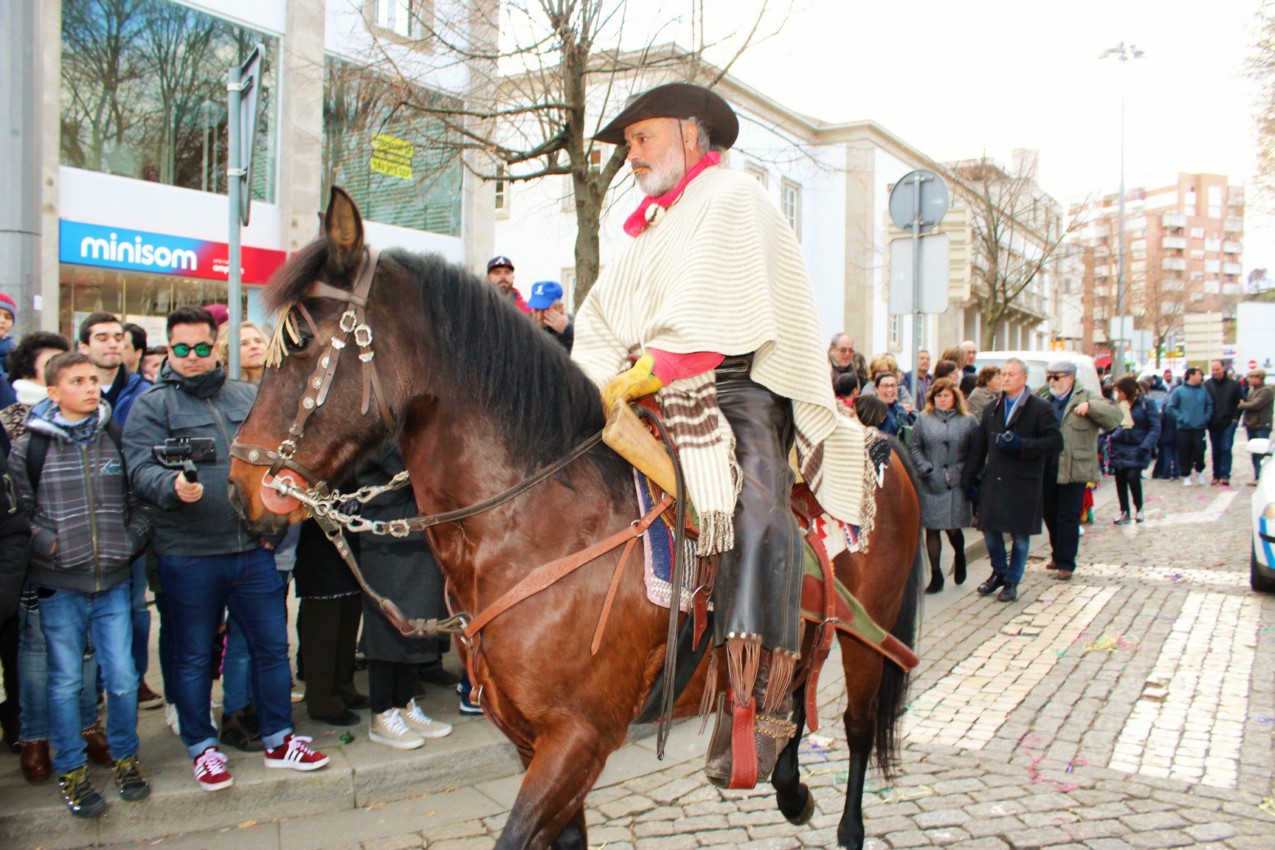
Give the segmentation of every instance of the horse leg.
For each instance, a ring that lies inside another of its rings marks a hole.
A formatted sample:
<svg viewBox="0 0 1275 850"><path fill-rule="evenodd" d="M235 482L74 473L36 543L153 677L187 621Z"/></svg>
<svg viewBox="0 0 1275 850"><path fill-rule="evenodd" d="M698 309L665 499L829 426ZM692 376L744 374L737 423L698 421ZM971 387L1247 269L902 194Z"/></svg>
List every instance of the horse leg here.
<svg viewBox="0 0 1275 850"><path fill-rule="evenodd" d="M843 816L838 827L838 844L851 850L861 850L865 841L862 807L862 797L866 782L866 773L872 753L877 721L877 694L883 671L883 660L881 656L852 640L841 640L843 663L846 674L848 704L844 718L850 755L848 770L846 798Z"/></svg>
<svg viewBox="0 0 1275 850"><path fill-rule="evenodd" d="M609 741L595 729L583 725L551 730L536 740L535 752L528 765L517 797L500 837L495 846L496 850L550 850L554 848L583 848L587 847L584 814L584 801L604 766L608 754L618 747L622 739Z"/></svg>
<svg viewBox="0 0 1275 850"><path fill-rule="evenodd" d="M551 846L551 850L587 850L587 837L584 809L582 805L576 812L558 837Z"/></svg>
<svg viewBox="0 0 1275 850"><path fill-rule="evenodd" d="M806 785L800 782L799 750L805 719L805 683L793 693L794 707L793 721L797 730L779 755L770 782L775 789L778 807L790 823L801 826L809 821L814 811L813 797Z"/></svg>

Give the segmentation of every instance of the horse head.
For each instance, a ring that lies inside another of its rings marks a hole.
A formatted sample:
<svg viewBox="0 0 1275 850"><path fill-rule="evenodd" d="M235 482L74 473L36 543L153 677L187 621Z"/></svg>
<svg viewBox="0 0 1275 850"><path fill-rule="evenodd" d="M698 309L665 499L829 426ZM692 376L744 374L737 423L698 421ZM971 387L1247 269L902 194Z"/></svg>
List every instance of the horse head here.
<svg viewBox="0 0 1275 850"><path fill-rule="evenodd" d="M247 522L263 530L305 518L302 503L273 485L277 478L304 492L321 493L347 473L357 461L382 444L395 431L395 414L403 408L408 370L394 360L412 349L404 337L412 325L395 315L406 293L393 291L404 276L390 261L378 262L377 252L365 246L363 222L354 201L342 190L334 187L324 222L324 235L293 256L276 274L267 292L267 305L276 315L277 321L256 403L239 431L232 452L230 487L232 502Z"/></svg>

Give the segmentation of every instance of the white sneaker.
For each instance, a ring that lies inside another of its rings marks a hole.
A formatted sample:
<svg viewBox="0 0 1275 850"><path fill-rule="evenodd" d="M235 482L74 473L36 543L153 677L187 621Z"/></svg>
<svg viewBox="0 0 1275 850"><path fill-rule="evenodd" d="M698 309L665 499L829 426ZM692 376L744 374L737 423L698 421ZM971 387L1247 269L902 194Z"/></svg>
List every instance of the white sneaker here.
<svg viewBox="0 0 1275 850"><path fill-rule="evenodd" d="M1188 487L1192 486L1192 477L1188 472L1188 475L1183 478L1183 486Z"/></svg>
<svg viewBox="0 0 1275 850"><path fill-rule="evenodd" d="M1202 471L1196 473L1197 480L1196 482L1198 486L1205 486L1206 484L1205 478Z"/></svg>
<svg viewBox="0 0 1275 850"><path fill-rule="evenodd" d="M453 726L448 723L435 720L424 714L412 699L400 715L408 727L423 739L435 739L447 736L453 731Z"/></svg>
<svg viewBox="0 0 1275 850"><path fill-rule="evenodd" d="M408 726L398 708L378 714L372 714L369 732L369 740L397 749L415 749L424 745L424 739Z"/></svg>
<svg viewBox="0 0 1275 850"><path fill-rule="evenodd" d="M180 724L177 709L174 704L169 703L164 706L165 716L165 721L174 735L180 736Z"/></svg>

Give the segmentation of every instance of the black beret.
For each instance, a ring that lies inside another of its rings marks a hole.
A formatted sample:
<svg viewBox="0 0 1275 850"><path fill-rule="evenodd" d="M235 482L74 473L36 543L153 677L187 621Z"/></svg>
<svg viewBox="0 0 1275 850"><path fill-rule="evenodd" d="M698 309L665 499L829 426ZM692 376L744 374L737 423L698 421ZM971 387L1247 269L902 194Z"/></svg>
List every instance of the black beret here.
<svg viewBox="0 0 1275 850"><path fill-rule="evenodd" d="M687 83L672 83L653 88L637 96L609 123L592 138L596 140L618 145L626 145L624 131L629 125L652 118L668 118L685 119L694 117L703 119L708 125L713 146L729 150L738 138L739 126L736 114L722 97L705 87Z"/></svg>

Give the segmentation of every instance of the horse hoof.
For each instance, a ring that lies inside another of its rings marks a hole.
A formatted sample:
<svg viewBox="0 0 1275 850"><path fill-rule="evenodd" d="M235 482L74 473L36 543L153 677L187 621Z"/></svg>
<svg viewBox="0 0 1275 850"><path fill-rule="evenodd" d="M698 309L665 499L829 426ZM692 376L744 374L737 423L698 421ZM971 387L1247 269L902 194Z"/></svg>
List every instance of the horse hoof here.
<svg viewBox="0 0 1275 850"><path fill-rule="evenodd" d="M813 795L807 786L803 785L800 787L805 794L805 802L798 814L794 816L785 815L788 822L794 825L805 825L812 819L815 809L815 805Z"/></svg>

